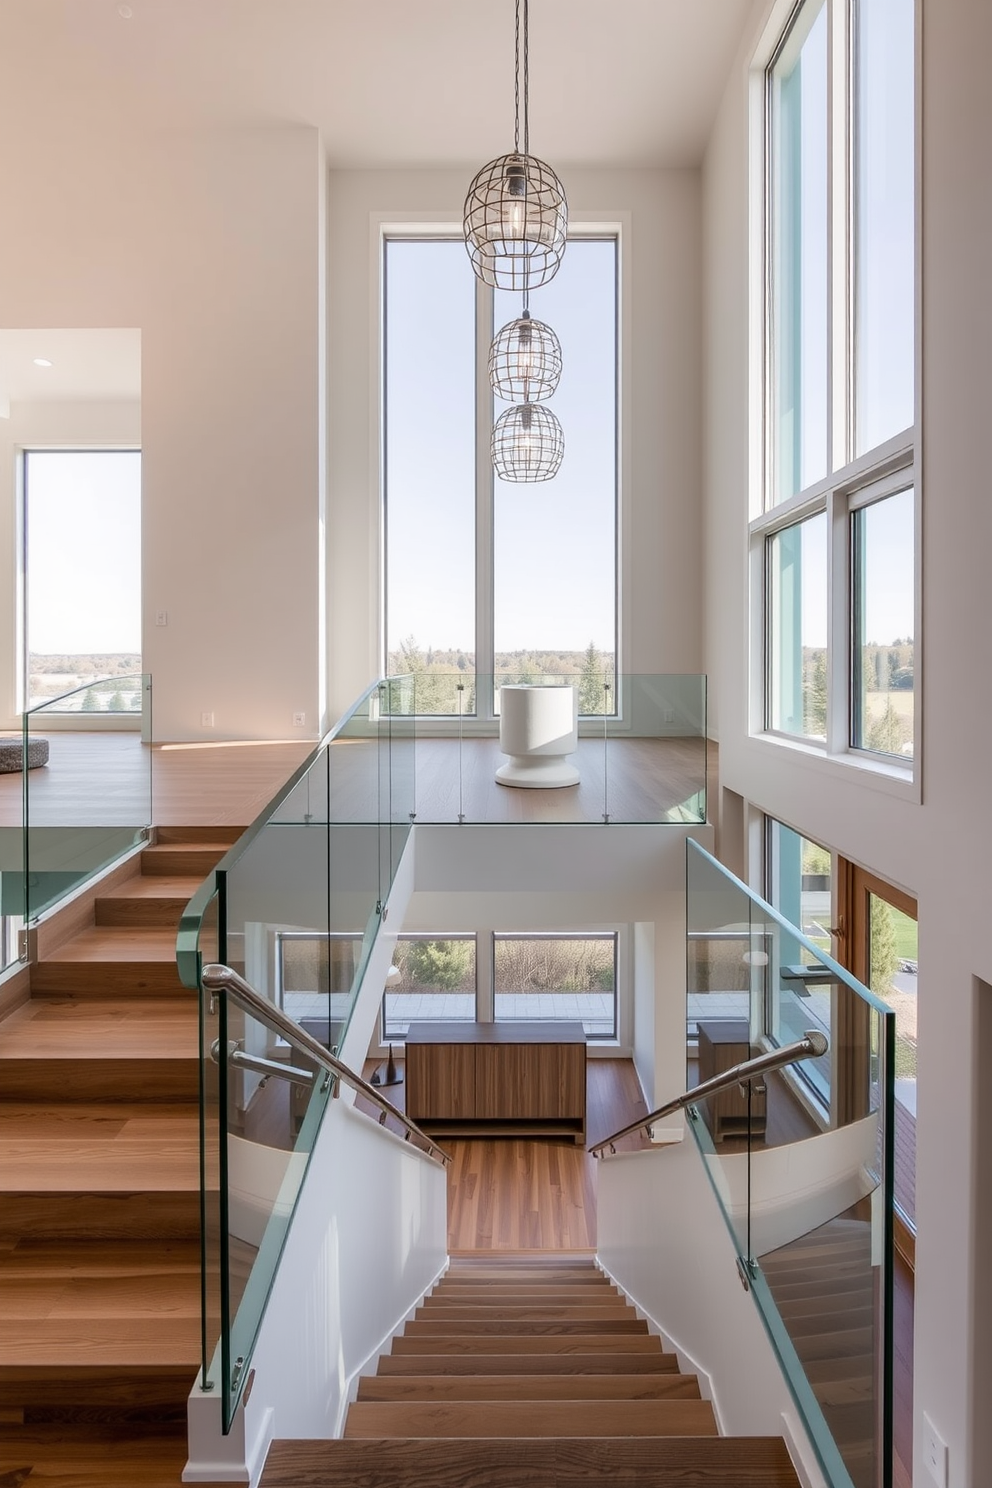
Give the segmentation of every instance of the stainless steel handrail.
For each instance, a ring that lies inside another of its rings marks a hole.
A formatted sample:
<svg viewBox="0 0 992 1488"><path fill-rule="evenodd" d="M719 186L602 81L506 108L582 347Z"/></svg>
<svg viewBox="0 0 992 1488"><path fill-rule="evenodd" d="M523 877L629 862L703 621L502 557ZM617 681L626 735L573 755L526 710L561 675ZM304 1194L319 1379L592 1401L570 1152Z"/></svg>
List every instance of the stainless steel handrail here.
<svg viewBox="0 0 992 1488"><path fill-rule="evenodd" d="M390 1114L405 1127L407 1141L413 1136L425 1145L426 1155L446 1165L452 1161L451 1156L440 1147L419 1127L375 1088L353 1072L291 1018L263 997L232 968L218 964L209 964L203 968L201 976L202 985L210 994L223 993L308 1055L317 1065L378 1107L381 1125Z"/></svg>
<svg viewBox="0 0 992 1488"><path fill-rule="evenodd" d="M227 1048L227 1061L238 1068L243 1068L262 1076L259 1088L271 1078L275 1077L305 1086L313 1086L315 1075L314 1071L302 1069L257 1055L246 1053L240 1041L229 1041ZM221 1050L221 1042L219 1038L213 1041L210 1051L211 1057L215 1063L220 1064L223 1057Z"/></svg>
<svg viewBox="0 0 992 1488"><path fill-rule="evenodd" d="M628 1125L587 1149L593 1156L603 1156L605 1148L615 1153L615 1143L625 1136L645 1130L657 1121L682 1109L716 1092L803 1059L823 1056L829 1049L828 1039L819 1030L808 1030L802 1039L739 1064L713 1077L670 1101L643 1118Z"/></svg>

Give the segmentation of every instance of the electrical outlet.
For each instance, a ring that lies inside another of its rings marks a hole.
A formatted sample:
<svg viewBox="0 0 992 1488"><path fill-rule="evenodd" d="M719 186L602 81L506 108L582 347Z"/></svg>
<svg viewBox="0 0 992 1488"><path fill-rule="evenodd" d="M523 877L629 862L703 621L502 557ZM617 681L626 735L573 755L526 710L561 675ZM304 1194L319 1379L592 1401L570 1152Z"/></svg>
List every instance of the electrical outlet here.
<svg viewBox="0 0 992 1488"><path fill-rule="evenodd" d="M203 711L201 714L201 726L204 728L213 728L215 725L215 714L211 711Z"/></svg>
<svg viewBox="0 0 992 1488"><path fill-rule="evenodd" d="M298 711L293 713L292 719L293 727L306 727L306 714L302 711Z"/></svg>
<svg viewBox="0 0 992 1488"><path fill-rule="evenodd" d="M925 1412L923 1417L924 1435L924 1459L931 1477L938 1488L948 1488L948 1447Z"/></svg>
<svg viewBox="0 0 992 1488"><path fill-rule="evenodd" d="M165 610L160 610L156 612L155 619L155 623L157 627L164 627L168 626L168 612Z"/></svg>
<svg viewBox="0 0 992 1488"><path fill-rule="evenodd" d="M665 708L663 717L665 723L675 723L675 709Z"/></svg>

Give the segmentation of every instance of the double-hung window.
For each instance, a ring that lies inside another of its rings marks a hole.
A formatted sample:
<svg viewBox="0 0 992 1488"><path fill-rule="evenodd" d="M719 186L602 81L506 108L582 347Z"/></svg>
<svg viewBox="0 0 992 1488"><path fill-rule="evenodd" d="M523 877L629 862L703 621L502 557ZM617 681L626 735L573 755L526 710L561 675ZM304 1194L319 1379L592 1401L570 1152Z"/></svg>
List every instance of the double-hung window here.
<svg viewBox="0 0 992 1488"><path fill-rule="evenodd" d="M907 0L803 0L769 50L755 86L762 88L762 324L764 378L759 418L755 418L751 536L753 597L752 730L855 762L872 761L909 776L915 752L914 709L919 592L915 537L919 510L916 452L915 3Z"/></svg>
<svg viewBox="0 0 992 1488"><path fill-rule="evenodd" d="M548 404L564 428L565 452L560 472L547 483L510 483L495 477L489 450L493 426L506 407L489 388L488 361L493 332L522 313L520 296L491 290L475 279L461 237L411 235L389 230L383 240L383 313L384 663L389 674L413 673L418 714L493 717L500 683L575 680L584 712L603 712L604 683L615 676L618 644L617 515L618 235L601 231L571 237L557 276L530 296L531 315L553 327L562 345L563 369L560 386Z"/></svg>

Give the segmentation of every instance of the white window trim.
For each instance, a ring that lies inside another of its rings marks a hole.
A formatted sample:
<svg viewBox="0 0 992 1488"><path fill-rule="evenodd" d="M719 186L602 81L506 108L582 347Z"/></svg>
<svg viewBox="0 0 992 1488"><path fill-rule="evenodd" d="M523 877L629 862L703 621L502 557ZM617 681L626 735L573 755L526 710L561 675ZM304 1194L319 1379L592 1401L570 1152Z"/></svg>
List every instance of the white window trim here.
<svg viewBox="0 0 992 1488"><path fill-rule="evenodd" d="M748 87L749 135L749 357L751 398L749 411L748 694L750 745L773 754L785 749L831 778L852 781L917 804L922 803L924 679L923 675L922 496L922 129L922 6L916 0L914 75L915 105L915 424L861 455L855 455L854 359L853 127L853 51L849 0L827 0L828 54L828 435L832 471L823 479L775 506L764 504L773 479L770 450L772 393L769 325L772 305L769 243L770 201L769 107L767 73L805 0L774 0L751 60ZM914 755L908 763L850 745L853 671L850 516L855 509L912 485L914 492L914 566L915 656ZM828 737L824 744L767 728L767 606L765 538L819 511L828 512ZM835 107L843 89L847 107Z"/></svg>

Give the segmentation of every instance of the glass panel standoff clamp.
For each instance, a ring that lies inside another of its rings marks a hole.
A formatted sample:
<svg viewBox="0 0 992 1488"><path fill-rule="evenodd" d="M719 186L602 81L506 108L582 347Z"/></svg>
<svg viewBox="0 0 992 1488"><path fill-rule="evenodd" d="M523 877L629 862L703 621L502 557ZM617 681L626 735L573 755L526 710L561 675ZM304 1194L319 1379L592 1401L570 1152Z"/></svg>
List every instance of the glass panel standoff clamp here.
<svg viewBox="0 0 992 1488"><path fill-rule="evenodd" d="M757 1266L755 1261L745 1259L738 1255L736 1259L737 1270L743 1289L749 1292L752 1280L757 1276Z"/></svg>

